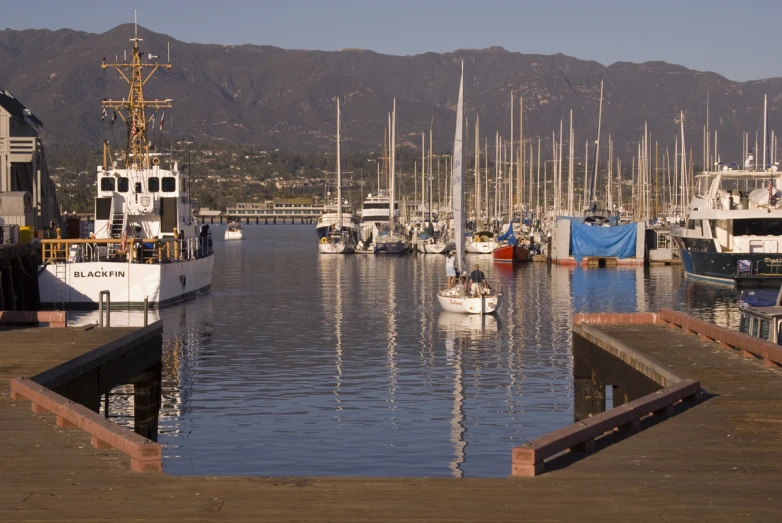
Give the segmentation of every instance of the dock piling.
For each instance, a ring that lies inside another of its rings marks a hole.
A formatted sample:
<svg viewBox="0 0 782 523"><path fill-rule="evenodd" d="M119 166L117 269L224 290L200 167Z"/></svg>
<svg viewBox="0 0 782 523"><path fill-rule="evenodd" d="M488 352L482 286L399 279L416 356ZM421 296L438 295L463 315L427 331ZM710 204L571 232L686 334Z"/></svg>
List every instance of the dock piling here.
<svg viewBox="0 0 782 523"><path fill-rule="evenodd" d="M111 310L110 303L110 291L104 290L99 292L99 327L104 327L104 318L103 314L104 310L104 294L106 297L106 316L105 327L110 327L110 314Z"/></svg>
<svg viewBox="0 0 782 523"><path fill-rule="evenodd" d="M148 303L148 296L144 297L143 319L143 325L146 327L148 324L148 312L149 308Z"/></svg>

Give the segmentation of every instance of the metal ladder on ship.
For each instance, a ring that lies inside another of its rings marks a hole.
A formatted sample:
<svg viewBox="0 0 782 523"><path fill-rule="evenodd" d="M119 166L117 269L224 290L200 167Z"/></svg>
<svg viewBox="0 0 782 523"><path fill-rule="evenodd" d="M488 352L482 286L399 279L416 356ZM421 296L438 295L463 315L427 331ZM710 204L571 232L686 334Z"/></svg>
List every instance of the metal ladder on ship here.
<svg viewBox="0 0 782 523"><path fill-rule="evenodd" d="M118 213L114 212L112 216L112 220L110 233L110 237L114 239L121 239L123 231L125 231L127 224L127 215L124 213ZM108 254L114 254L117 249L117 244L110 244L108 247Z"/></svg>
<svg viewBox="0 0 782 523"><path fill-rule="evenodd" d="M53 306L55 310L61 310L65 310L64 304L65 298L64 298L67 275L67 269L66 262L55 262L55 276L57 280L54 289ZM61 307L58 309L58 303Z"/></svg>

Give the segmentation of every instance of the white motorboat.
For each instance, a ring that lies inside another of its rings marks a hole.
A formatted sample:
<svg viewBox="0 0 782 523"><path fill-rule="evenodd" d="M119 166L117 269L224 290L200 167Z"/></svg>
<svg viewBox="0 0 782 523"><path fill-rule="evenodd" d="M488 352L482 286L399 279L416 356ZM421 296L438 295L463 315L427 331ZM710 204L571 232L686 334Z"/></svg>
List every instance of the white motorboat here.
<svg viewBox="0 0 782 523"><path fill-rule="evenodd" d="M463 112L463 89L464 77L463 64L457 108L456 127L453 151L453 213L455 236L457 274L463 274L464 268L465 238L464 234L465 226L464 191L462 165L462 128L464 119ZM438 292L437 297L442 308L446 311L451 312L473 314L486 314L493 313L498 310L502 302L502 293L481 282L476 293L469 292L458 282L454 287Z"/></svg>
<svg viewBox="0 0 782 523"><path fill-rule="evenodd" d="M340 106L339 99L337 99L337 140L336 163L336 201L333 209L327 207L323 215L319 218L316 230L319 238L319 252L325 254L348 254L354 252L357 243L355 222L352 213L343 214L343 208L345 204L342 199L340 128Z"/></svg>
<svg viewBox="0 0 782 523"><path fill-rule="evenodd" d="M154 144L147 140L147 126L156 124L149 112L171 107L171 100L150 100L143 97L144 81L159 68L171 69L171 63L143 63L138 37L133 37L132 63L102 63L102 68L116 68L131 86L126 100L103 100L104 116L112 126L118 116L127 126L127 142L122 145L123 154L113 158L108 142L104 141L103 164L97 168L97 196L95 200L95 232L90 239L42 239L42 265L39 270L39 288L41 303L46 307L95 308L106 291L113 306L142 306L146 301L154 308L210 291L214 258L209 225L198 226L192 214L190 195L190 177L169 156L167 169L160 165L165 156L154 150ZM158 118L162 132L164 114ZM153 70L144 75L144 68Z"/></svg>
<svg viewBox="0 0 782 523"><path fill-rule="evenodd" d="M232 222L228 224L224 236L225 241L234 240L243 240L243 233L242 226L240 222Z"/></svg>

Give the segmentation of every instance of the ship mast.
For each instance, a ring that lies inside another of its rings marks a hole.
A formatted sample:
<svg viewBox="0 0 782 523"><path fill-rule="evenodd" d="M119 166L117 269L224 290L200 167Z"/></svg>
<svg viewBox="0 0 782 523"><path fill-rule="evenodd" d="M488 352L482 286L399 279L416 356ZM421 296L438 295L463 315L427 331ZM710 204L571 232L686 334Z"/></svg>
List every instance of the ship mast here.
<svg viewBox="0 0 782 523"><path fill-rule="evenodd" d="M127 138L127 153L125 159L125 169L143 169L150 168L149 155L149 144L147 140L147 127L150 122L154 124L153 115L147 120L146 113L147 108L155 110L171 107L171 99L161 100L144 100L143 87L146 83L160 67L171 70L170 51L167 64L159 64L155 56L155 63L143 63L141 58L144 54L139 47L139 42L143 40L137 37L137 28L134 38L130 39L133 43L132 55L130 63L107 63L104 56L101 66L104 71L111 67L115 68L129 85L129 94L127 99L119 100L103 100L102 104L103 108L115 111L128 127ZM144 69L152 70L144 77Z"/></svg>

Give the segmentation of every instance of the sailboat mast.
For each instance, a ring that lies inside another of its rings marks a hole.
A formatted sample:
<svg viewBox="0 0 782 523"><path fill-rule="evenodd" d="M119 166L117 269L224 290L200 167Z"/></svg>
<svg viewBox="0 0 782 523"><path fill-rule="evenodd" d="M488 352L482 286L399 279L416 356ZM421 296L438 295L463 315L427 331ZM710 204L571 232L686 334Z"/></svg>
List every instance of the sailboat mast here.
<svg viewBox="0 0 782 523"><path fill-rule="evenodd" d="M429 143L429 163L430 161L428 178L429 180L429 221L431 227L433 223L432 211L433 194L433 167L432 163L433 153L432 149L433 133L433 124L434 123L430 124ZM438 161L438 171L439 169L439 159Z"/></svg>
<svg viewBox="0 0 782 523"><path fill-rule="evenodd" d="M426 159L425 152L425 133L423 132L421 133L422 145L422 161L421 194L422 198L421 203L421 211L422 215L421 218L421 227L424 227L424 211L426 195L425 188Z"/></svg>
<svg viewBox="0 0 782 523"><path fill-rule="evenodd" d="M596 191L597 180L599 165L599 154L600 140L602 117L603 93L604 79L601 79L601 86L599 108L597 136L595 144L595 153L593 175L591 192L591 196L594 201L597 198Z"/></svg>
<svg viewBox="0 0 782 523"><path fill-rule="evenodd" d="M519 145L517 157L517 200L519 209L520 223L523 223L523 213L522 215L524 199L524 157L525 151L523 137L523 97L519 97Z"/></svg>
<svg viewBox="0 0 782 523"><path fill-rule="evenodd" d="M475 145L474 143L475 151L475 226L477 230L479 228L481 204L481 187L480 164L479 126L479 117L476 115L475 134Z"/></svg>
<svg viewBox="0 0 782 523"><path fill-rule="evenodd" d="M573 112L571 108L570 113L570 122L569 145L569 155L568 176L569 174L568 183L568 216L573 216L574 214L574 159L574 147Z"/></svg>
<svg viewBox="0 0 782 523"><path fill-rule="evenodd" d="M766 171L767 167L767 151L768 147L767 140L767 95L764 95L764 104L763 127L763 159L762 170ZM715 144L715 151L716 149L716 143ZM714 141L716 142L716 137Z"/></svg>
<svg viewBox="0 0 782 523"><path fill-rule="evenodd" d="M539 216L541 207L540 194L540 175L541 153L541 139L539 135L538 139L537 158L537 169L536 167L537 175L537 185L536 183L537 191L537 199L536 197L537 211ZM545 185L545 178L544 183Z"/></svg>
<svg viewBox="0 0 782 523"><path fill-rule="evenodd" d="M513 186L514 146L514 101L513 92L511 89L510 112L510 147L509 151L510 155L509 158L510 162L508 172L508 208L509 222L512 223L513 219Z"/></svg>
<svg viewBox="0 0 782 523"><path fill-rule="evenodd" d="M337 230L341 230L343 226L342 205L342 194L341 171L341 161L340 130L340 102L338 97L337 100L337 140L336 163L337 185L337 202L338 206L337 211Z"/></svg>
<svg viewBox="0 0 782 523"><path fill-rule="evenodd" d="M457 255L456 263L458 272L457 274L461 274L464 270L464 230L465 226L464 213L464 197L462 167L462 143L463 103L464 65L462 61L461 68L461 76L457 107L456 124L452 161L453 192L454 202L453 208L455 231L455 240Z"/></svg>
<svg viewBox="0 0 782 523"><path fill-rule="evenodd" d="M393 233L395 229L395 138L396 108L396 101L394 97L391 125L391 140L390 163L390 202L389 204L390 208L389 225L390 233Z"/></svg>

